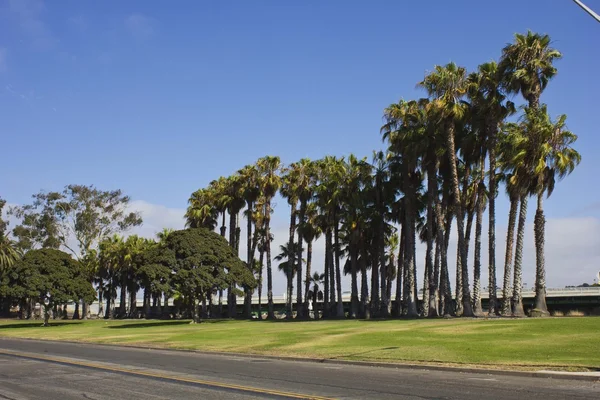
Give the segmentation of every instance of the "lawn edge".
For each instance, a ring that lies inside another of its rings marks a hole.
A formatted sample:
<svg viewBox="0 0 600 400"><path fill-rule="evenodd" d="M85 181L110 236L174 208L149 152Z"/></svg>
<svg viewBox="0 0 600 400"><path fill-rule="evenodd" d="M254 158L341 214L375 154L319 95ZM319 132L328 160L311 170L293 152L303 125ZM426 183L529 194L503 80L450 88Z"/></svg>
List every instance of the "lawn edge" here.
<svg viewBox="0 0 600 400"><path fill-rule="evenodd" d="M465 373L470 373L486 375L496 375L553 379L574 380L600 382L600 377L576 372L527 371L519 370L482 368L474 367L459 367L430 364L400 363L332 359L324 358L267 355L232 352L180 349L137 345L124 345L83 341L23 338L0 336L0 341L4 339L11 340L57 343L82 344L88 345L145 350L157 350L170 352L189 353L227 357L235 357L253 359L265 359L296 362L304 362L339 365L345 365L365 367L375 367L397 369L428 370Z"/></svg>

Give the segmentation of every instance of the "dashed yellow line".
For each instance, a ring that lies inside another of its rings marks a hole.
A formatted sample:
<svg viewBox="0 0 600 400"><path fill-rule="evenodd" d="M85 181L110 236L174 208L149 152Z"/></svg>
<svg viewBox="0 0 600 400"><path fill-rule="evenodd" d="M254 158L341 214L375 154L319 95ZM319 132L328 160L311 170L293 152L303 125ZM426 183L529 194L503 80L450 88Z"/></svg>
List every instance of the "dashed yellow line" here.
<svg viewBox="0 0 600 400"><path fill-rule="evenodd" d="M277 396L286 398L318 400L335 400L332 398L289 392L267 389L258 388L233 384L197 379L165 374L162 374L126 368L103 365L92 362L53 357L35 354L16 352L12 351L0 350L0 355L6 355L35 360L58 363L75 366L84 367L113 372L123 373L131 375L162 379L177 382L189 383L216 388L221 388L253 393Z"/></svg>

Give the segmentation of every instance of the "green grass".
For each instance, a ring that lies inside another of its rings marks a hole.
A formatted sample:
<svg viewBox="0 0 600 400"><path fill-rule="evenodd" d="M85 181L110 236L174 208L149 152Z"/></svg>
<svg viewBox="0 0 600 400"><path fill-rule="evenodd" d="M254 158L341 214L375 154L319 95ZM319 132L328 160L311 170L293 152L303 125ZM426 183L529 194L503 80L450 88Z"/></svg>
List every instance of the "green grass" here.
<svg viewBox="0 0 600 400"><path fill-rule="evenodd" d="M508 368L600 369L600 317L575 318L471 320L464 319L365 321L348 320L340 321L279 322L253 321L213 321L192 325L185 321L56 321L53 327L42 328L39 321L0 320L0 336L146 346L152 347L286 356L410 363L433 363Z"/></svg>

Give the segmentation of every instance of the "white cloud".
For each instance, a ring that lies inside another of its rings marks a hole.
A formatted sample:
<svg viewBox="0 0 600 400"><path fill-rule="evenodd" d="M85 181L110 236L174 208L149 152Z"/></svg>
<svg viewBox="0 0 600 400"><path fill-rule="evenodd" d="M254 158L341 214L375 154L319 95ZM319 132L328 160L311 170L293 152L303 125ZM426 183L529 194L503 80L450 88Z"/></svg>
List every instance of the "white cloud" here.
<svg viewBox="0 0 600 400"><path fill-rule="evenodd" d="M154 20L151 18L141 14L135 13L126 18L125 25L133 37L137 39L144 39L149 37L153 35L154 31Z"/></svg>
<svg viewBox="0 0 600 400"><path fill-rule="evenodd" d="M176 208L170 208L160 205L151 204L142 200L135 200L130 203L129 210L140 212L143 220L143 225L132 229L128 233L150 238L155 238L157 233L164 228L183 229L185 224L184 218L185 210Z"/></svg>

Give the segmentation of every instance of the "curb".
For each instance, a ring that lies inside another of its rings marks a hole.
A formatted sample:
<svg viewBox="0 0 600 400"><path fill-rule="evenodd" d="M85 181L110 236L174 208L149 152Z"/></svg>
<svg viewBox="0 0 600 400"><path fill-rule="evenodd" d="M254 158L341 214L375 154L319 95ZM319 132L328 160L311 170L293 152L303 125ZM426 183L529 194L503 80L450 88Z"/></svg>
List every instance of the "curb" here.
<svg viewBox="0 0 600 400"><path fill-rule="evenodd" d="M487 375L496 375L537 378L571 380L594 382L600 382L600 376L586 375L582 373L535 371L523 371L500 369L457 367L436 365L401 363L388 363L368 361L359 361L332 359L310 358L254 354L230 352L216 352L197 350L189 350L153 347L134 345L124 345L78 341L56 340L49 340L26 338L17 338L0 336L0 342L5 339L9 340L43 342L50 343L63 343L81 345L86 345L143 350L151 350L225 357L232 357L254 359L264 359L284 361L313 363L367 367L375 367L393 369L428 370L461 373L467 373Z"/></svg>

